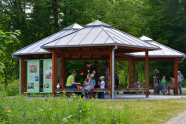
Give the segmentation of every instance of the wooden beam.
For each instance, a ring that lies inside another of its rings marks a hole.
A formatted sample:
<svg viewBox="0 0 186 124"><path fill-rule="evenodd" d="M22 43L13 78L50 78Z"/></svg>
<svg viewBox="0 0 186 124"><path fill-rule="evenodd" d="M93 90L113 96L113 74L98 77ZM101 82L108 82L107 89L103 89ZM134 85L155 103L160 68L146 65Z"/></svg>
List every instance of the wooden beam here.
<svg viewBox="0 0 186 124"><path fill-rule="evenodd" d="M127 49L139 50L142 51L148 50L150 49L142 48L133 47L123 46L118 46L118 48Z"/></svg>
<svg viewBox="0 0 186 124"><path fill-rule="evenodd" d="M175 95L178 95L178 58L175 58L174 61L174 71L175 85Z"/></svg>
<svg viewBox="0 0 186 124"><path fill-rule="evenodd" d="M145 77L146 81L146 88L149 88L149 64L148 51L145 51L145 75L146 79ZM149 91L146 91L146 97L149 97Z"/></svg>
<svg viewBox="0 0 186 124"><path fill-rule="evenodd" d="M131 49L122 49L120 50L116 50L116 54L123 53L128 53L139 52L143 52L141 50Z"/></svg>
<svg viewBox="0 0 186 124"><path fill-rule="evenodd" d="M26 87L26 83L27 81L26 80L26 75L27 77L26 73L26 69L27 71L26 66L26 61L24 61L24 58L21 58L21 92L22 96L24 91L25 92L27 88Z"/></svg>
<svg viewBox="0 0 186 124"><path fill-rule="evenodd" d="M133 61L133 86L131 87L134 87L135 79L135 61Z"/></svg>
<svg viewBox="0 0 186 124"><path fill-rule="evenodd" d="M110 97L112 97L112 50L108 53L110 53Z"/></svg>
<svg viewBox="0 0 186 124"><path fill-rule="evenodd" d="M129 88L133 87L132 86L132 81L131 70L132 72L131 67L131 58L129 58Z"/></svg>
<svg viewBox="0 0 186 124"><path fill-rule="evenodd" d="M92 58L65 58L67 62L68 61L79 61L92 60L105 60L105 58L101 57L103 58L96 58L90 57Z"/></svg>
<svg viewBox="0 0 186 124"><path fill-rule="evenodd" d="M54 50L52 52L52 96L56 96L56 92L54 92L55 87L56 89L57 83L57 52L58 51Z"/></svg>
<svg viewBox="0 0 186 124"><path fill-rule="evenodd" d="M62 51L60 49L56 49L57 52L61 54L62 54Z"/></svg>
<svg viewBox="0 0 186 124"><path fill-rule="evenodd" d="M175 57L149 57L149 61L170 61L174 60ZM134 57L133 59L136 61L145 61L145 57ZM179 61L181 58L181 57L177 57Z"/></svg>

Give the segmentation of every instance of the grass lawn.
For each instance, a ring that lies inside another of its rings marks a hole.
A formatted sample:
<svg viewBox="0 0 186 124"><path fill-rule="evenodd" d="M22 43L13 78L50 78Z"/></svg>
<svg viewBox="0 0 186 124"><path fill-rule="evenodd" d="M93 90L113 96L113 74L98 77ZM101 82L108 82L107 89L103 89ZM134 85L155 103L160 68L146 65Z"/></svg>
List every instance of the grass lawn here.
<svg viewBox="0 0 186 124"><path fill-rule="evenodd" d="M59 99L50 97L44 98L35 98L31 99L23 97L19 97L13 98L5 97L1 95L0 98L0 119L1 123L12 123L16 124L17 123L22 124L20 123L41 124L41 123L48 124L71 123L89 123L93 124L102 123L124 123L128 124L137 123L141 124L164 123L171 118L186 110L186 98L168 100L140 101L142 100L136 101L101 101L94 99L88 100L84 100L76 98L70 99L71 98L60 97Z"/></svg>

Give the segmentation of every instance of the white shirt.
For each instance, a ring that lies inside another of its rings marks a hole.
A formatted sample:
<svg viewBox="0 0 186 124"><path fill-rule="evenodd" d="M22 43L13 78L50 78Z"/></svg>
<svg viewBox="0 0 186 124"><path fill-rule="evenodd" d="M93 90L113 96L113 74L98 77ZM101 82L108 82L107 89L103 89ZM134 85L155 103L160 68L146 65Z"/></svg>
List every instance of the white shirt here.
<svg viewBox="0 0 186 124"><path fill-rule="evenodd" d="M101 89L104 89L105 87L105 81L101 81L100 86Z"/></svg>

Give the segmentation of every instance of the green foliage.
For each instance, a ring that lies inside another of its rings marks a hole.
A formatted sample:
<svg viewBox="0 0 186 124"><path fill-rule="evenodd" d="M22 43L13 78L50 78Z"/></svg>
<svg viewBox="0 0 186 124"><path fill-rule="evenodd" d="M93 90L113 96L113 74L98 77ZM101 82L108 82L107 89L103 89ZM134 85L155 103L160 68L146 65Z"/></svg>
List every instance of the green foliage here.
<svg viewBox="0 0 186 124"><path fill-rule="evenodd" d="M5 94L7 96L18 96L19 94L19 80L14 80L10 83L8 83L6 91L5 88L5 84L0 84L0 94Z"/></svg>
<svg viewBox="0 0 186 124"><path fill-rule="evenodd" d="M86 24L97 19L106 23L110 24L115 28L128 33L137 37L144 35L148 36L158 42L180 51L186 53L185 45L186 33L186 20L185 16L186 12L186 2L182 0L168 0L164 1L160 0L58 0L31 0L4 0L0 2L0 30L12 33L6 33L5 40L7 37L9 42L2 42L6 44L0 43L0 50L1 50L7 47L6 52L0 52L0 79L4 83L8 84L13 79L18 77L18 59L11 59L11 54L15 51L50 35L76 22L82 25ZM150 85L153 85L154 70L157 69L160 71L160 76L165 75L168 81L168 76L172 74L172 62L150 62ZM128 64L118 65L120 70L116 69L120 79L120 85L125 87L128 83ZM136 67L136 79L145 84L145 80L144 73L145 75L144 63L137 62ZM75 69L80 74L79 69L83 66L83 62L77 61L79 62L67 62L67 69L68 73ZM179 69L186 78L186 63L179 63ZM100 75L104 75L104 68L102 67L104 62L99 61L101 69L102 70ZM21 34L15 38L15 34L14 30L20 30ZM82 76L77 75L76 80L82 83ZM4 34L1 33L1 42ZM15 40L19 38L19 43Z"/></svg>
<svg viewBox="0 0 186 124"><path fill-rule="evenodd" d="M0 71L1 69L0 74L0 81L1 83L5 83L5 90L7 85L12 79L14 79L18 77L17 72L18 74L18 70L15 70L15 68L17 68L18 63L18 59L12 59L12 56L11 56L13 52L16 52L14 51L18 49L16 49L19 44L18 40L16 36L19 36L20 32L21 31L9 32L5 32L5 33L0 30L0 47L1 45L0 52L0 65L1 63Z"/></svg>

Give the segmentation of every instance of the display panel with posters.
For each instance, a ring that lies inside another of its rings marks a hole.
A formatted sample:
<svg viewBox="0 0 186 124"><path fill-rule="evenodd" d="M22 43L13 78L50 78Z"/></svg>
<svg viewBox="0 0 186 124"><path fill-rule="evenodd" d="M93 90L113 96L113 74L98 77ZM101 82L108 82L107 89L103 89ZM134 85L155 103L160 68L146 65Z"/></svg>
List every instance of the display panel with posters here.
<svg viewBox="0 0 186 124"><path fill-rule="evenodd" d="M44 59L43 62L43 93L52 93L52 59Z"/></svg>
<svg viewBox="0 0 186 124"><path fill-rule="evenodd" d="M27 63L27 93L39 93L40 85L40 75L39 77L40 73L40 60L28 60Z"/></svg>

